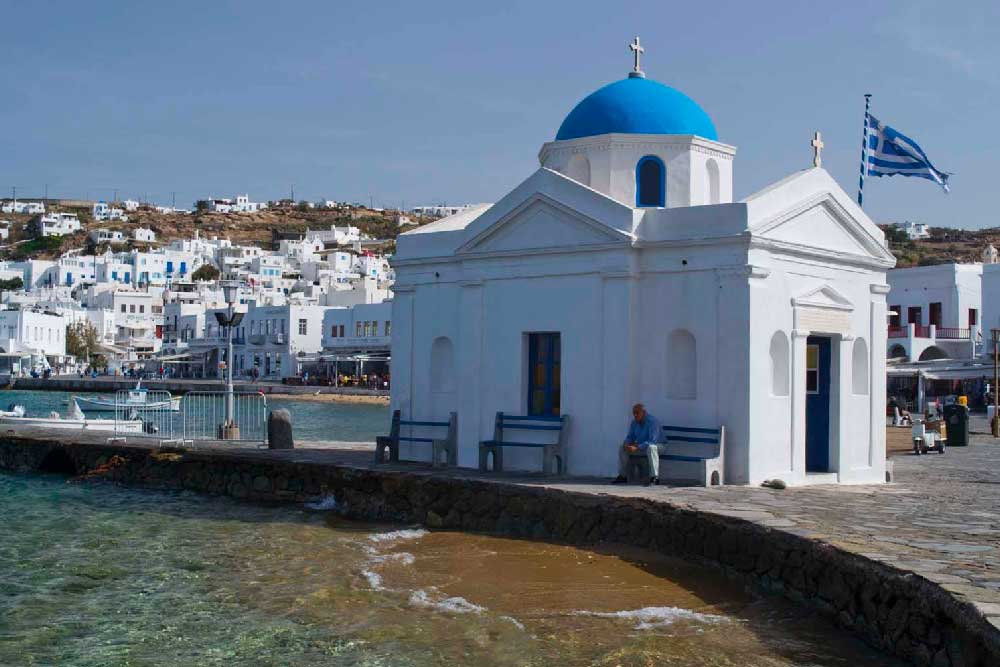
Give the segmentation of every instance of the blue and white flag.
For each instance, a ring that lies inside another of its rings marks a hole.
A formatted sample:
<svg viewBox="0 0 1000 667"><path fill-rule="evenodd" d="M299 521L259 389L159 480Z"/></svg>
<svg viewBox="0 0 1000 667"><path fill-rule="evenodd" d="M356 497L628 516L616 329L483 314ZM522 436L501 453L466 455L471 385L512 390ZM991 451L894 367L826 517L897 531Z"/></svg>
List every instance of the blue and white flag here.
<svg viewBox="0 0 1000 667"><path fill-rule="evenodd" d="M899 175L917 177L937 182L947 193L949 173L938 170L932 165L928 157L916 142L881 122L868 113L866 164L865 175L876 177Z"/></svg>

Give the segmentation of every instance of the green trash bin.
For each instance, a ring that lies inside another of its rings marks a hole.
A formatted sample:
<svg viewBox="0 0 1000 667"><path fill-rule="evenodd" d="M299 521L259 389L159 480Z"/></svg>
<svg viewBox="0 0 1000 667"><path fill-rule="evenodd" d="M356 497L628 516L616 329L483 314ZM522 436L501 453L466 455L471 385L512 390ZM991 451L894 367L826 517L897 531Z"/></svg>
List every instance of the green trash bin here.
<svg viewBox="0 0 1000 667"><path fill-rule="evenodd" d="M958 404L944 405L943 414L947 427L947 444L949 447L960 446L967 446L969 443L969 409L967 406Z"/></svg>

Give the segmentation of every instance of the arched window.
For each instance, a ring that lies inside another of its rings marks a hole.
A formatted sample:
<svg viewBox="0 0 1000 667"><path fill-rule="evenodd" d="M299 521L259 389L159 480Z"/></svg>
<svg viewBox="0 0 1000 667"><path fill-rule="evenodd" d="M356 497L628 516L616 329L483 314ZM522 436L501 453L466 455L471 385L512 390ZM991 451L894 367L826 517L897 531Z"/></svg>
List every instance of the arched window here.
<svg viewBox="0 0 1000 667"><path fill-rule="evenodd" d="M668 398L675 399L695 399L697 395L697 347L695 338L689 331L682 329L677 329L670 333L668 340L666 377L667 381L666 393Z"/></svg>
<svg viewBox="0 0 1000 667"><path fill-rule="evenodd" d="M636 197L637 207L665 207L665 168L663 163L657 156L645 156L639 160L636 169Z"/></svg>
<svg viewBox="0 0 1000 667"><path fill-rule="evenodd" d="M590 185L590 171L591 171L589 159L585 155L579 154L575 154L570 159L566 166L565 175L570 178L578 182L588 186Z"/></svg>
<svg viewBox="0 0 1000 667"><path fill-rule="evenodd" d="M857 395L867 395L869 392L869 361L867 344L863 338L859 338L854 341L852 356L852 383L853 393Z"/></svg>
<svg viewBox="0 0 1000 667"><path fill-rule="evenodd" d="M442 336L434 339L431 349L430 362L430 390L436 393L453 392L455 388L453 344L449 338Z"/></svg>
<svg viewBox="0 0 1000 667"><path fill-rule="evenodd" d="M720 175L718 163L715 159L709 158L706 164L707 177L707 181L706 185L707 189L706 196L706 204L717 204L721 202L720 187Z"/></svg>
<svg viewBox="0 0 1000 667"><path fill-rule="evenodd" d="M789 396L789 346L788 339L783 331L776 331L771 338L770 346L771 382L771 395L776 396Z"/></svg>

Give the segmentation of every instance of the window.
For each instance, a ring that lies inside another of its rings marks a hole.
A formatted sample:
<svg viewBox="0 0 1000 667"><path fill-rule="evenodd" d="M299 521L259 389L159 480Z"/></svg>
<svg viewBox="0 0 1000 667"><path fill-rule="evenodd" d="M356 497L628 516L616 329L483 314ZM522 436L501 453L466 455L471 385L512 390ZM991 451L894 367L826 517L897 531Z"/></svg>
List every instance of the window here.
<svg viewBox="0 0 1000 667"><path fill-rule="evenodd" d="M706 164L707 188L706 197L706 204L717 204L721 202L720 189L720 170L717 162L714 158L709 158Z"/></svg>
<svg viewBox="0 0 1000 667"><path fill-rule="evenodd" d="M331 329L331 337L335 338L338 337L338 327L337 325L333 325Z"/></svg>
<svg viewBox="0 0 1000 667"><path fill-rule="evenodd" d="M921 307L909 307L907 310L907 323L920 325L922 322L922 311Z"/></svg>
<svg viewBox="0 0 1000 667"><path fill-rule="evenodd" d="M863 338L859 338L854 341L852 356L852 390L854 395L867 395L869 383L869 361L867 344Z"/></svg>
<svg viewBox="0 0 1000 667"><path fill-rule="evenodd" d="M307 335L307 320L299 318L298 323L298 331L299 335Z"/></svg>
<svg viewBox="0 0 1000 667"><path fill-rule="evenodd" d="M974 308L970 308L968 311L968 327L971 328L977 326L978 322L978 310Z"/></svg>
<svg viewBox="0 0 1000 667"><path fill-rule="evenodd" d="M140 304L139 307L139 313L144 313L144 305Z"/></svg>
<svg viewBox="0 0 1000 667"><path fill-rule="evenodd" d="M135 313L136 311L136 305L134 304L130 304L129 307L129 312L131 313Z"/></svg>
<svg viewBox="0 0 1000 667"><path fill-rule="evenodd" d="M340 325L339 328L339 337L344 337L345 335L345 325Z"/></svg>
<svg viewBox="0 0 1000 667"><path fill-rule="evenodd" d="M559 333L530 333L528 337L528 364L528 415L559 415L561 411L561 341Z"/></svg>
<svg viewBox="0 0 1000 667"><path fill-rule="evenodd" d="M636 169L636 207L663 207L665 203L665 169L661 160L654 156L645 156L639 160Z"/></svg>
<svg viewBox="0 0 1000 667"><path fill-rule="evenodd" d="M929 324L937 327L941 327L942 321L942 304L939 302L934 302L929 304Z"/></svg>
<svg viewBox="0 0 1000 667"><path fill-rule="evenodd" d="M770 357L772 377L772 395L781 397L789 395L789 346L788 339L783 331L776 331L772 337L770 345Z"/></svg>
<svg viewBox="0 0 1000 667"><path fill-rule="evenodd" d="M697 347L695 338L690 332L684 329L676 329L670 335L668 339L666 376L667 380L667 397L673 399L689 400L697 398Z"/></svg>
<svg viewBox="0 0 1000 667"><path fill-rule="evenodd" d="M357 322L356 323L356 337L362 337L362 333L363 323L359 321Z"/></svg>
<svg viewBox="0 0 1000 667"><path fill-rule="evenodd" d="M126 314L127 310L126 304L122 304L121 307L121 312Z"/></svg>
<svg viewBox="0 0 1000 667"><path fill-rule="evenodd" d="M890 316L889 325L892 327L897 328L901 327L901 321L902 305L893 305L888 308L892 314Z"/></svg>
<svg viewBox="0 0 1000 667"><path fill-rule="evenodd" d="M807 345L806 354L806 394L819 394L819 345Z"/></svg>
<svg viewBox="0 0 1000 667"><path fill-rule="evenodd" d="M391 335L391 321L385 321L384 324L384 335L388 337L389 336Z"/></svg>

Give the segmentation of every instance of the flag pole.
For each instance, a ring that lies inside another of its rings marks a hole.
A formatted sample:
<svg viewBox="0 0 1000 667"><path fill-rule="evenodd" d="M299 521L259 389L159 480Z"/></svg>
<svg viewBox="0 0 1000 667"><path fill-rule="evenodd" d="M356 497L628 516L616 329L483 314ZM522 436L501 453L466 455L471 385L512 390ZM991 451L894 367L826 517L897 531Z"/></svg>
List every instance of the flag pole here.
<svg viewBox="0 0 1000 667"><path fill-rule="evenodd" d="M870 102L871 94L865 94L865 109L864 122L863 141L861 157L859 184L858 195L857 200L859 207L863 207L863 188L868 169L868 161L867 157L869 138L869 124Z"/></svg>

